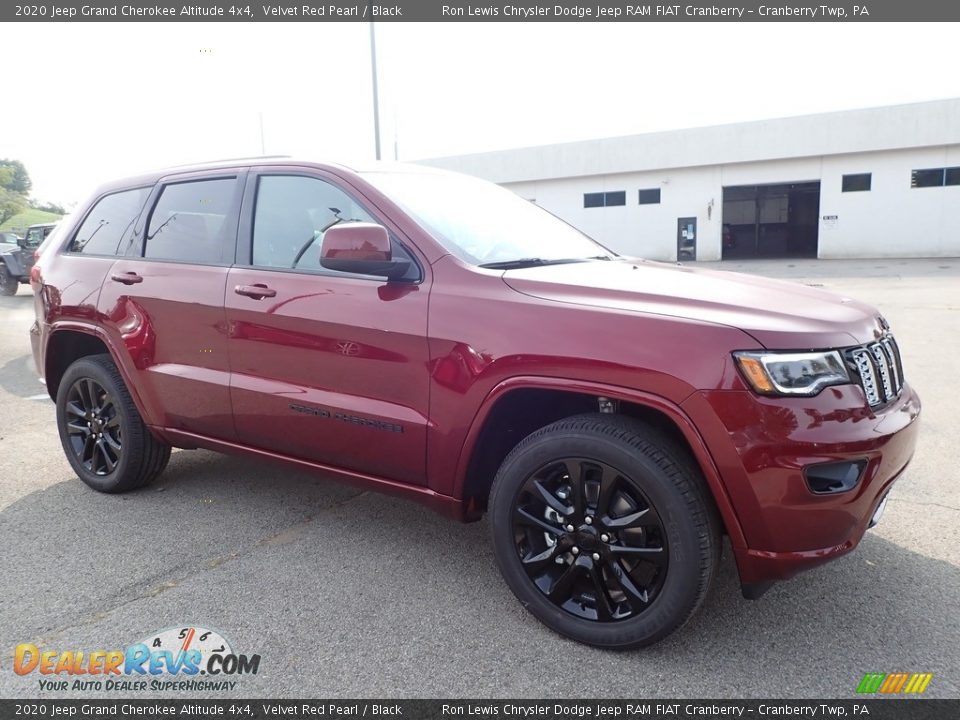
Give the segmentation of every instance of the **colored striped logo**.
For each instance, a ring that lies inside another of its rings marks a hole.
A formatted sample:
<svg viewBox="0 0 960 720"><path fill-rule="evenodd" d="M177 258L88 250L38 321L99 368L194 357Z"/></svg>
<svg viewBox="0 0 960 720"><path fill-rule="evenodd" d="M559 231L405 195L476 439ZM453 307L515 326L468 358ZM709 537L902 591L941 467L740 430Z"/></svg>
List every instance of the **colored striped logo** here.
<svg viewBox="0 0 960 720"><path fill-rule="evenodd" d="M933 677L932 673L912 673L901 672L897 673L866 673L855 692L864 694L923 694Z"/></svg>

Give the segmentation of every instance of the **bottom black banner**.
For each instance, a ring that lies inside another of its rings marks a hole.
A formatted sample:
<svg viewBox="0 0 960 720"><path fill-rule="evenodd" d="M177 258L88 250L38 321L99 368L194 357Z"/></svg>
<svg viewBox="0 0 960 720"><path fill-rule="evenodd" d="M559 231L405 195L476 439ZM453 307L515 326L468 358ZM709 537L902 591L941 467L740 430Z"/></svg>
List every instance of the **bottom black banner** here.
<svg viewBox="0 0 960 720"><path fill-rule="evenodd" d="M205 701L183 700L0 700L0 718L96 718L100 720L129 720L133 718L249 718L308 717L336 720L399 718L415 719L454 718L528 720L608 720L624 718L699 720L738 718L862 718L873 720L937 720L960 717L960 700L891 699L839 700L576 700L255 700Z"/></svg>

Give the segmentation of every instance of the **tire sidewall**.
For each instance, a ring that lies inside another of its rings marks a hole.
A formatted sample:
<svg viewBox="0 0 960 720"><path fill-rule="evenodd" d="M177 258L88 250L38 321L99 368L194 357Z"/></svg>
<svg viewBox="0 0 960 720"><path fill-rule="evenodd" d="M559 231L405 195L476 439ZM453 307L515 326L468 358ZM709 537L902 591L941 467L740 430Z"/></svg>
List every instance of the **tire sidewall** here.
<svg viewBox="0 0 960 720"><path fill-rule="evenodd" d="M18 278L17 278L12 275L4 262L0 261L0 295L7 296L12 296L16 294L17 289L19 282Z"/></svg>
<svg viewBox="0 0 960 720"><path fill-rule="evenodd" d="M113 377L97 362L84 358L71 365L64 374L59 382L56 404L56 418L58 430L65 455L72 468L80 479L95 490L107 493L116 492L129 471L135 449L130 447L134 435L133 420L127 411L123 389L119 388ZM114 406L120 417L122 448L120 460L110 474L102 476L88 471L75 455L66 430L66 404L70 389L76 381L82 378L89 378L95 381L113 397Z"/></svg>
<svg viewBox="0 0 960 720"><path fill-rule="evenodd" d="M670 633L687 619L697 604L700 580L700 539L687 504L678 488L654 461L615 438L595 433L562 431L543 435L510 454L500 470L491 501L491 525L495 556L506 581L525 607L555 631L582 642L612 648L630 648L653 643ZM553 604L537 589L524 570L514 545L512 518L514 505L523 485L531 475L546 464L562 457L584 457L609 464L638 484L658 513L667 537L669 564L664 584L651 605L633 618L609 623L600 623L576 617Z"/></svg>

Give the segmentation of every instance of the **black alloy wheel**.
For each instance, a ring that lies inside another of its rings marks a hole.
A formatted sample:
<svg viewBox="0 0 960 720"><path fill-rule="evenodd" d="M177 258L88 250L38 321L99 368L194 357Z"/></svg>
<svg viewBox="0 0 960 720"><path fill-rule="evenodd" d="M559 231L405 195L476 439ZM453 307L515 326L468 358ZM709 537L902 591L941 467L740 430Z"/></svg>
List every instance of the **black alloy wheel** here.
<svg viewBox="0 0 960 720"><path fill-rule="evenodd" d="M152 434L143 421L126 385L110 354L81 357L70 365L59 380L56 401L56 417L62 445L67 458L78 477L91 487L101 492L116 493L131 490L147 484L163 471L170 457L171 448Z"/></svg>
<svg viewBox="0 0 960 720"><path fill-rule="evenodd" d="M722 525L708 487L688 448L676 437L640 420L620 415L595 413L562 419L527 435L505 458L493 483L488 505L494 553L501 574L524 608L555 632L583 643L609 649L623 650L645 646L659 641L688 622L705 600L719 564Z"/></svg>
<svg viewBox="0 0 960 720"><path fill-rule="evenodd" d="M88 471L96 475L105 476L113 472L120 461L123 452L120 416L113 397L96 381L87 376L73 382L67 393L66 407L67 421L66 426L69 443L78 462Z"/></svg>
<svg viewBox="0 0 960 720"><path fill-rule="evenodd" d="M669 568L667 541L660 516L640 487L626 474L606 463L590 458L561 458L546 464L531 475L522 486L515 507L513 524L515 545L527 576L550 602L575 616L600 622L613 622L628 619L646 610L662 588Z"/></svg>

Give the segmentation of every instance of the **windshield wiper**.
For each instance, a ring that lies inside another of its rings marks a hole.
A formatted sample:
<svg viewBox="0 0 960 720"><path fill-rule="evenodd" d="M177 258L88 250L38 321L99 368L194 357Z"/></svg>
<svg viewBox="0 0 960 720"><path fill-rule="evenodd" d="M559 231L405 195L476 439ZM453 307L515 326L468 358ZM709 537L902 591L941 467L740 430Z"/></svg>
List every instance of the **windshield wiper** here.
<svg viewBox="0 0 960 720"><path fill-rule="evenodd" d="M559 264L585 262L584 258L545 259L534 257L506 261L494 262L481 264L479 267L490 269L516 269Z"/></svg>

